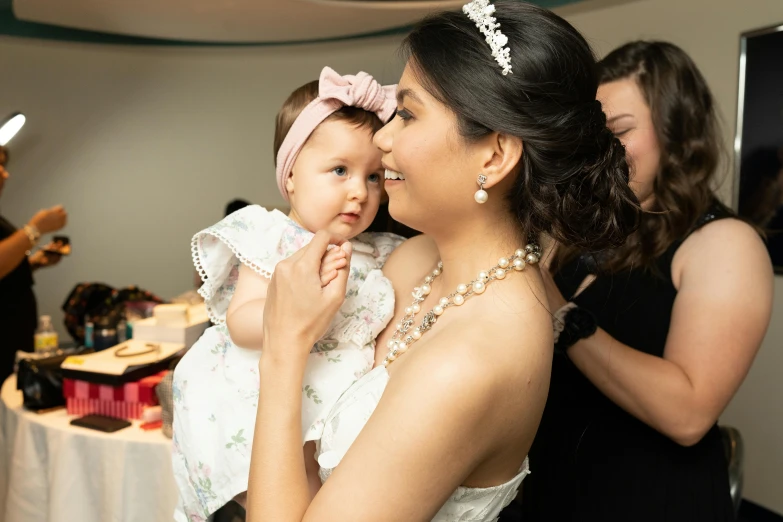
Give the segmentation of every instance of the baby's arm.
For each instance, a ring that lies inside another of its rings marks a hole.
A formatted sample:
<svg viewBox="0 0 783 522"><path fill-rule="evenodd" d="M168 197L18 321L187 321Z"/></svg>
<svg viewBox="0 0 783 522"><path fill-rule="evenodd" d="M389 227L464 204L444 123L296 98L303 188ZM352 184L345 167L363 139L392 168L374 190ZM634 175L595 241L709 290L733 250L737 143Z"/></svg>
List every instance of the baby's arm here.
<svg viewBox="0 0 783 522"><path fill-rule="evenodd" d="M226 322L232 341L238 346L250 349L261 349L263 342L263 326L262 321L269 280L244 264L240 266L237 284L226 314Z"/></svg>
<svg viewBox="0 0 783 522"><path fill-rule="evenodd" d="M318 473L319 469L319 465L315 457L315 441L308 441L303 448L305 461L305 465L311 501L319 491L321 486L321 482Z"/></svg>
<svg viewBox="0 0 783 522"><path fill-rule="evenodd" d="M263 325L262 321L269 280L243 264L240 267L236 289L229 305L226 316L226 322L231 338L235 345L250 349L261 349L263 342ZM322 286L325 286L337 276L337 270L346 266L346 254L341 248L332 248L327 252L322 260L320 274Z"/></svg>

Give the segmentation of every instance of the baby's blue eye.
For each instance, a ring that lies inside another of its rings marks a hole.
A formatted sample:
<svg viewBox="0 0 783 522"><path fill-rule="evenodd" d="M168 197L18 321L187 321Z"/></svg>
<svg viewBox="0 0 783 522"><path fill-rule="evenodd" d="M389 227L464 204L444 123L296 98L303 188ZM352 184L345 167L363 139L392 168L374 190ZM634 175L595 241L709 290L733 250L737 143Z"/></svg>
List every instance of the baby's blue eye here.
<svg viewBox="0 0 783 522"><path fill-rule="evenodd" d="M372 183L380 183L381 179L381 177L380 175L376 173L377 174L371 174L368 178L368 180Z"/></svg>
<svg viewBox="0 0 783 522"><path fill-rule="evenodd" d="M336 175L341 177L346 175L348 170L344 167L340 166L341 167L337 167L332 170Z"/></svg>

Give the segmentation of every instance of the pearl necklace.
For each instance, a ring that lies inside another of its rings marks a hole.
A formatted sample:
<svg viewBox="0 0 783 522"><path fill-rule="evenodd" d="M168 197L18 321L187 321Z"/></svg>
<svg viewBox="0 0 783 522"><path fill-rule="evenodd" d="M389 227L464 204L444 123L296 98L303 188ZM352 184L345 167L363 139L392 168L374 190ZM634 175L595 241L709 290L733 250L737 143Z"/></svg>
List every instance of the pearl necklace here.
<svg viewBox="0 0 783 522"><path fill-rule="evenodd" d="M400 323L396 324L396 330L391 340L387 344L389 351L383 362L385 368L407 351L410 346L421 338L423 334L430 330L447 308L454 306L461 306L467 298L484 293L486 285L495 280L504 279L511 270L521 271L525 269L526 264L535 264L539 262L541 255L541 248L535 244L529 244L523 249L517 249L510 258L500 258L496 266L487 271L481 271L476 279L467 284L460 284L454 292L443 298L424 316L420 325L407 334L414 327L414 318L422 310L420 305L431 292L431 282L441 274L443 266L441 261L430 275L426 276L422 285L414 288L412 295L414 299L412 305L405 309L405 314Z"/></svg>

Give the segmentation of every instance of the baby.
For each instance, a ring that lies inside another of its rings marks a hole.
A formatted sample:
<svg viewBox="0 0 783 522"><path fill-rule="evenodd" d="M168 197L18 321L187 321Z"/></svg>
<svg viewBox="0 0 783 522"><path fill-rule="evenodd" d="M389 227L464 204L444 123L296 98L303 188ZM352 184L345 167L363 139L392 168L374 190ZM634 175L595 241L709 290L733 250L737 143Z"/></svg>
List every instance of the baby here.
<svg viewBox="0 0 783 522"><path fill-rule="evenodd" d="M324 419L344 390L374 366L374 340L394 314L394 296L390 282L381 274L382 265L402 238L388 233L365 233L379 209L384 179L380 152L372 143L373 134L395 113L395 86L382 86L367 74L340 76L327 66L317 82L305 84L290 95L277 115L275 141L277 187L291 206L289 216L251 204L194 236L192 243L193 260L204 282L199 292L204 297L211 320L215 323L186 354L174 372L174 432L173 467L181 497L176 520L202 521L234 497L246 491L258 396L258 364L263 342L263 311L268 283L277 263L305 246L318 230L324 229L349 239L353 248L346 299L323 338L311 349L302 390L302 440L308 469L317 468L309 442L320 439ZM321 265L322 285L327 285L347 263L344 249L332 248ZM312 490L318 487L316 474L310 473Z"/></svg>

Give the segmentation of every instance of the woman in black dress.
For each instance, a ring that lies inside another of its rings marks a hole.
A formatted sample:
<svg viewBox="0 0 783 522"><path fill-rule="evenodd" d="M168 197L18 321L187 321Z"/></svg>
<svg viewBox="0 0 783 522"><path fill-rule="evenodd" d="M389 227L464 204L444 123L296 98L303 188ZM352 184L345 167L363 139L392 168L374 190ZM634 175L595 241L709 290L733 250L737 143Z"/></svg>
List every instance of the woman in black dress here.
<svg viewBox="0 0 783 522"><path fill-rule="evenodd" d="M26 226L18 229L0 214L0 385L13 371L16 350L32 351L37 320L36 300L33 290L33 270L52 265L59 261L60 256L40 250L30 255L30 250L34 248L42 234L58 231L65 226L67 215L64 209L60 206L38 211ZM8 158L8 151L0 145L0 197L9 174L5 169Z"/></svg>
<svg viewBox="0 0 783 522"><path fill-rule="evenodd" d="M711 184L719 162L720 140L713 98L700 72L683 50L664 42L633 42L615 50L599 63L603 82L598 93L608 117L608 125L625 146L632 168L631 185L646 212L638 230L621 249L596 256L570 250L562 244L552 259L548 296L559 333L547 406L530 457L537 470L524 483L522 505L524 521L677 522L721 522L734 520L725 457L717 420L745 378L766 331L771 314L773 274L768 254L758 234L717 201Z"/></svg>

